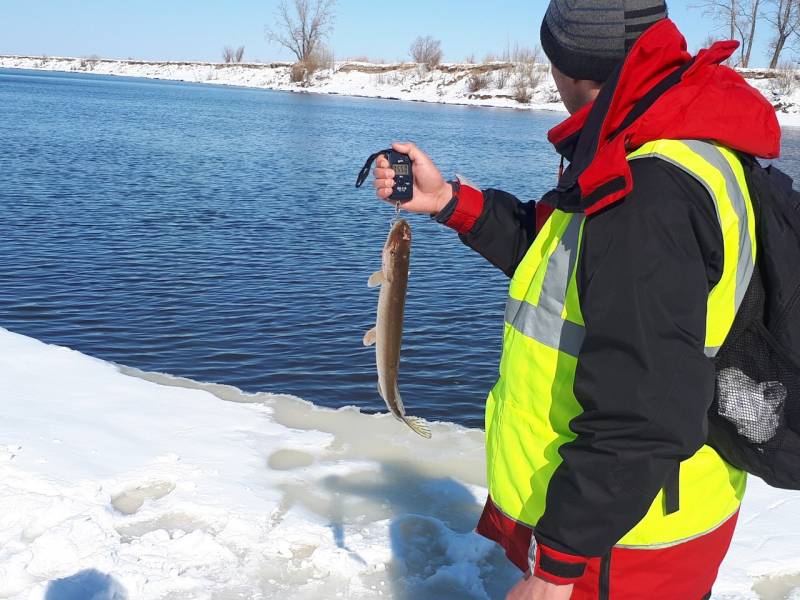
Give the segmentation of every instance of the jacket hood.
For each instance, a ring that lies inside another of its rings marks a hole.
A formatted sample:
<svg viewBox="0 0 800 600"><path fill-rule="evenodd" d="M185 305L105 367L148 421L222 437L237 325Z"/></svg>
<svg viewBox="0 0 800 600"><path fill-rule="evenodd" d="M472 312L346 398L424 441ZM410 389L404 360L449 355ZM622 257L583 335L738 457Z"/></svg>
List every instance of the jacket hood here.
<svg viewBox="0 0 800 600"><path fill-rule="evenodd" d="M609 79L594 102L588 105L549 132L548 138L570 165L561 177L558 186L542 198L545 203L565 211L592 214L621 199L634 188L626 155L646 143L660 139L698 139L716 142L733 150L763 158L777 158L780 152L781 133L774 108L761 94L732 69L721 64L735 52L739 42L731 41L718 42L693 58L688 52L685 39L671 20L666 19L653 26L639 38L626 59Z"/></svg>

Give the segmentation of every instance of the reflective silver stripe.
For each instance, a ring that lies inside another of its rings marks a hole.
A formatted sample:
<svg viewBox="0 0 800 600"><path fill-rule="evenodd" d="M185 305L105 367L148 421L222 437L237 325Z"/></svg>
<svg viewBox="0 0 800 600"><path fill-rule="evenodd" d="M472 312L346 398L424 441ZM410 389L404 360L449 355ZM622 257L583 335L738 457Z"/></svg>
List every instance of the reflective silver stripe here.
<svg viewBox="0 0 800 600"><path fill-rule="evenodd" d="M739 221L739 254L737 266L735 297L735 309L737 314L742 303L754 271L754 258L752 250L753 246L750 234L747 202L730 164L716 146L710 143L697 140L680 140L680 142L702 158L720 172L725 182L727 194L730 198ZM704 179L676 160L666 155L655 152L641 155L630 159L656 157L671 163L691 175L704 186L713 200L715 209L722 229L722 219L719 208L719 201L714 192ZM710 358L716 357L722 347L705 347L705 354Z"/></svg>
<svg viewBox="0 0 800 600"><path fill-rule="evenodd" d="M568 286L577 260L581 226L584 219L583 215L573 214L565 230L560 239L557 247L549 258L538 304L540 308L547 310L560 318L564 308Z"/></svg>
<svg viewBox="0 0 800 600"><path fill-rule="evenodd" d="M738 262L735 298L735 305L737 312L742 303L754 271L754 265L753 246L750 234L747 202L730 164L716 146L711 143L689 140L684 143L722 173L725 179L727 191L739 220L739 258Z"/></svg>
<svg viewBox="0 0 800 600"><path fill-rule="evenodd" d="M510 326L521 333L552 349L558 350L577 358L585 336L585 330L583 326L567 321L545 309L526 302L509 298L507 303L505 319Z"/></svg>
<svg viewBox="0 0 800 600"><path fill-rule="evenodd" d="M697 534L671 542L667 542L659 544L642 545L620 544L615 544L613 548L628 549L632 549L645 551L650 550L660 550L680 545L703 537L710 534L728 524L731 519L741 510L741 505L725 518L717 525ZM500 507L490 495L488 501L502 516L512 522L535 531L535 526L524 522L511 516Z"/></svg>
<svg viewBox="0 0 800 600"><path fill-rule="evenodd" d="M739 512L740 508L736 508L738 509L732 513L722 521L722 522L706 531L672 542L642 546L643 545L634 545L616 544L613 548L644 550L660 550L680 545L703 537L712 533L725 525Z"/></svg>
<svg viewBox="0 0 800 600"><path fill-rule="evenodd" d="M512 298L508 299L505 317L507 323L522 334L550 348L560 351L577 358L585 336L585 327L562 318L568 288L577 261L581 228L584 219L583 215L574 214L571 218L547 264L538 306Z"/></svg>

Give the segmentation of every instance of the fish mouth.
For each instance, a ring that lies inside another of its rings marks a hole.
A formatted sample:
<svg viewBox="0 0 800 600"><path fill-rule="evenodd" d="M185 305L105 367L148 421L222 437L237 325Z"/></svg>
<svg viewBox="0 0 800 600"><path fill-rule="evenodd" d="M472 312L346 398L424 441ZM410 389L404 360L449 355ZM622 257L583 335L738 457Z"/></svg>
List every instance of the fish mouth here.
<svg viewBox="0 0 800 600"><path fill-rule="evenodd" d="M410 224L401 218L393 227L389 235L388 246L397 249L402 244L411 242L412 237Z"/></svg>

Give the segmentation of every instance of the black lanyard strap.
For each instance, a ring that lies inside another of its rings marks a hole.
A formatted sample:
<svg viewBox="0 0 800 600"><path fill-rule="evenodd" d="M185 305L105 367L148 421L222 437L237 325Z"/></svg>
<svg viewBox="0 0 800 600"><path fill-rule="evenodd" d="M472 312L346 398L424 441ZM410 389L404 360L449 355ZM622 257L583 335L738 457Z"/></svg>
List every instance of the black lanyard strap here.
<svg viewBox="0 0 800 600"><path fill-rule="evenodd" d="M356 188L360 188L364 183L368 177L373 164L378 157L384 154L387 154L393 151L390 149L387 149L380 151L373 154L368 158L364 166L361 170L358 176L356 183Z"/></svg>

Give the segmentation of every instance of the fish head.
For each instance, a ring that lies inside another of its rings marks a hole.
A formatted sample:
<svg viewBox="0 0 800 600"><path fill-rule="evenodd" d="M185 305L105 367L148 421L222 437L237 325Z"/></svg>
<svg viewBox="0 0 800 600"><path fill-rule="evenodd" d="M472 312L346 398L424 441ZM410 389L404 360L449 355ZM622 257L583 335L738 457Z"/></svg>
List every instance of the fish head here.
<svg viewBox="0 0 800 600"><path fill-rule="evenodd" d="M395 223L390 232L383 253L383 263L385 271L391 271L398 265L403 263L407 265L410 259L411 245L412 238L410 225L406 220L400 219Z"/></svg>

